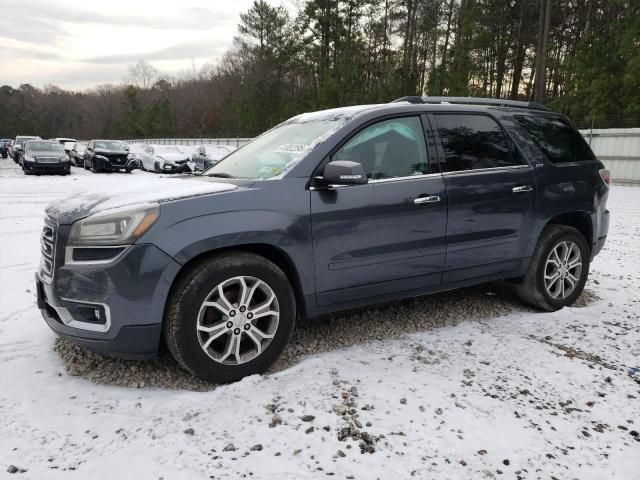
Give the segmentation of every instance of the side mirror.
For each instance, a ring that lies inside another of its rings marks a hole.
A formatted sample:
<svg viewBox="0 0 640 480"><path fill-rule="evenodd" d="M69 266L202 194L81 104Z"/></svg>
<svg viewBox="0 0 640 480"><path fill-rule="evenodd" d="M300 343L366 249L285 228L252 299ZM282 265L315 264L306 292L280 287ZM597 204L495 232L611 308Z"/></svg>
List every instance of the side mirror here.
<svg viewBox="0 0 640 480"><path fill-rule="evenodd" d="M129 152L130 150L130 146L126 145L125 144L124 148L126 152Z"/></svg>
<svg viewBox="0 0 640 480"><path fill-rule="evenodd" d="M357 162L347 161L332 161L325 166L322 178L322 182L326 185L354 185L367 184L368 181L365 170L361 164Z"/></svg>

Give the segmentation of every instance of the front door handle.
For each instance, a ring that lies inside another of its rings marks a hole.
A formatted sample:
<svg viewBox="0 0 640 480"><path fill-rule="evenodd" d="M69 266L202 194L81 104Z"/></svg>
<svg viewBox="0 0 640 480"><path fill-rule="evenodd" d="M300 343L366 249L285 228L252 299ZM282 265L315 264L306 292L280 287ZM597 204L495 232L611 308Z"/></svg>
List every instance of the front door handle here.
<svg viewBox="0 0 640 480"><path fill-rule="evenodd" d="M414 201L413 201L415 205L422 205L436 203L440 202L440 197L436 195L432 195L434 196L424 196L415 198Z"/></svg>
<svg viewBox="0 0 640 480"><path fill-rule="evenodd" d="M520 185L512 188L512 192L514 193L531 192L533 189L534 188L530 185Z"/></svg>

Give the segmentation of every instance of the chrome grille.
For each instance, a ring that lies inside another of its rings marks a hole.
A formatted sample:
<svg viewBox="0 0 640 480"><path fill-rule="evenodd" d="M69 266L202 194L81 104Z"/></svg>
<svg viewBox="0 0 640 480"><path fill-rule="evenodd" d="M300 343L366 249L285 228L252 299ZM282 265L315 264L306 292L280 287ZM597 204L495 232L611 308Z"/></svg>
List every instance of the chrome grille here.
<svg viewBox="0 0 640 480"><path fill-rule="evenodd" d="M41 235L41 264L40 268L41 276L46 281L51 281L54 275L55 259L55 247L57 231L57 226L54 220L47 216L45 219L45 224L43 227Z"/></svg>
<svg viewBox="0 0 640 480"><path fill-rule="evenodd" d="M56 163L60 160L56 157L37 157L36 160L36 162L43 163Z"/></svg>

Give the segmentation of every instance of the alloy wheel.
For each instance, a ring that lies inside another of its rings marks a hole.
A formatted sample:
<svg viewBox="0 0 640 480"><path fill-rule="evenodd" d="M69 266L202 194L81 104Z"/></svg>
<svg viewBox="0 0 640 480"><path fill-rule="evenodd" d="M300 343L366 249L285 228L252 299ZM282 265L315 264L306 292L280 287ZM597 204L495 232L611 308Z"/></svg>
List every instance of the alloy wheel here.
<svg viewBox="0 0 640 480"><path fill-rule="evenodd" d="M275 335L279 323L280 309L276 295L267 283L257 278L249 276L237 276L226 280L217 285L207 296L200 307L196 326L198 340L205 353L216 362L228 365L239 365L255 359L268 347Z"/></svg>
<svg viewBox="0 0 640 480"><path fill-rule="evenodd" d="M571 241L562 241L555 246L551 251L545 264L544 275L544 279L545 289L551 298L560 300L568 297L575 289L581 277L582 271L582 258L580 250L577 244Z"/></svg>

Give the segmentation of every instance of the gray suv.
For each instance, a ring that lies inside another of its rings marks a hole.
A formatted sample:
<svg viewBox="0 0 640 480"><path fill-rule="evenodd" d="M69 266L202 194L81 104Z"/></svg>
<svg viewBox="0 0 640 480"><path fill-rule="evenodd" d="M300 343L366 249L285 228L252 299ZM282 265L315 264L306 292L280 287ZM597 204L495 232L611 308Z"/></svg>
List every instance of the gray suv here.
<svg viewBox="0 0 640 480"><path fill-rule="evenodd" d="M574 303L586 283L590 262L605 243L610 217L606 205L611 176L566 118L534 103L465 98L406 97L390 104L348 107L300 115L280 124L196 177L167 179L162 191L122 191L112 194L91 193L49 205L42 234L42 265L36 276L39 309L54 332L95 351L128 358L153 358L164 342L180 365L202 378L222 383L265 371L284 349L298 320L317 315L501 279L510 279L525 302L548 312Z"/></svg>

